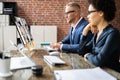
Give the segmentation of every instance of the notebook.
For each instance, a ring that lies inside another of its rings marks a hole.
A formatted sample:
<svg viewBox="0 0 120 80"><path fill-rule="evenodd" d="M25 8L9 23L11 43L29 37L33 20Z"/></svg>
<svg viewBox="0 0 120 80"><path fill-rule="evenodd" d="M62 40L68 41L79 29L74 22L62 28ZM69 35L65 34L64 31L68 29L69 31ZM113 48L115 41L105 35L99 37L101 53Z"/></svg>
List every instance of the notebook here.
<svg viewBox="0 0 120 80"><path fill-rule="evenodd" d="M19 34L21 43L25 46L24 47L28 49L29 52L30 50L30 49L34 47L34 41L32 35L30 31L30 26L29 26L24 18L18 17L15 16L14 18L15 22L14 20L15 23L18 34Z"/></svg>
<svg viewBox="0 0 120 80"><path fill-rule="evenodd" d="M36 65L29 56L26 55L25 52L28 51L22 44L17 45L15 44L11 41L10 42L11 44L17 48L21 55L24 55L21 57L12 57L10 63L10 70L15 70L20 69L31 68L31 67Z"/></svg>
<svg viewBox="0 0 120 80"><path fill-rule="evenodd" d="M23 57L12 57L10 63L10 70L16 70L20 69L31 68L31 67L36 65L32 60L32 59L25 54L26 49L24 47L22 44L20 45L21 44L17 45L15 44L11 41L10 40L11 45L12 45L17 48L21 55L23 55ZM24 50L25 50L25 51L24 52Z"/></svg>
<svg viewBox="0 0 120 80"><path fill-rule="evenodd" d="M32 68L30 67L35 66L35 63L30 59L32 58L30 58L25 54L24 49L28 49L26 50L29 51L34 47L34 42L32 41L34 41L29 29L29 25L27 24L25 19L20 17L15 17L15 21L16 27L20 37L21 42L22 43L17 45L15 44L11 41L9 42L18 49L18 51L24 56L22 57L15 57L11 58L10 69L13 70L27 68Z"/></svg>

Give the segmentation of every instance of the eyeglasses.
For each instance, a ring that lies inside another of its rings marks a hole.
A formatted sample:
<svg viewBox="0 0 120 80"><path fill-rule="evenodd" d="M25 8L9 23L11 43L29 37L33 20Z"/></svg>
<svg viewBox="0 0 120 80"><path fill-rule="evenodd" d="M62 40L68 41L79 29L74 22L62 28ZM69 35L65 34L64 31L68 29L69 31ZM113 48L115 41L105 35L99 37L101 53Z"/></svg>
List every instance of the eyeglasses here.
<svg viewBox="0 0 120 80"><path fill-rule="evenodd" d="M91 11L88 11L88 15L94 12L98 12L95 10Z"/></svg>
<svg viewBox="0 0 120 80"><path fill-rule="evenodd" d="M68 15L70 13L76 12L74 11L69 11L64 14Z"/></svg>

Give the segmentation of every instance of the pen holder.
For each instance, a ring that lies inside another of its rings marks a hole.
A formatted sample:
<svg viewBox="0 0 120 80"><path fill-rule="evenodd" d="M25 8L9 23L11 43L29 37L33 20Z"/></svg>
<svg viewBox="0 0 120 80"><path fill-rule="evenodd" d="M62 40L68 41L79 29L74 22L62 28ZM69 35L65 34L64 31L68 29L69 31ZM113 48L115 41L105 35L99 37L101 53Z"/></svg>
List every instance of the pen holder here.
<svg viewBox="0 0 120 80"><path fill-rule="evenodd" d="M37 66L32 66L31 69L32 69L32 73L37 76L42 76L43 71L43 67L39 65L35 65Z"/></svg>
<svg viewBox="0 0 120 80"><path fill-rule="evenodd" d="M0 54L0 76L3 77L7 77L12 75L12 73L10 71L10 62L11 58L6 56L3 57L3 54Z"/></svg>

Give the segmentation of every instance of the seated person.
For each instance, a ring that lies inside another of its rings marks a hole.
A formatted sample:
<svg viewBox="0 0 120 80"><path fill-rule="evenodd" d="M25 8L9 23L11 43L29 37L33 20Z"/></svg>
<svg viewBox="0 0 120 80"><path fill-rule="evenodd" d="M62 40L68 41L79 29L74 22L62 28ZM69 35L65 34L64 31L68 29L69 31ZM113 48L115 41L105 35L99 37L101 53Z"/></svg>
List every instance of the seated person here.
<svg viewBox="0 0 120 80"><path fill-rule="evenodd" d="M84 55L84 59L89 61L95 65L98 66L103 67L107 67L119 72L120 72L120 65L119 61L120 49L120 34L118 30L112 26L109 22L113 20L114 18L116 9L114 0L105 0L107 1L101 0L88 0L89 4L89 5L88 11L89 13L87 17L91 25L96 25L96 26L98 30L98 31L94 36L92 40L91 38L91 41L85 45L81 46L80 47L80 51L87 53ZM85 30L88 30L90 29L88 25L88 29ZM82 40L86 40L84 39L86 38L82 39ZM84 35L83 37L86 35L82 34Z"/></svg>
<svg viewBox="0 0 120 80"><path fill-rule="evenodd" d="M50 46L53 48L58 48L56 49L60 50L73 53L78 53L79 49L79 45L82 32L84 28L88 23L83 17L80 17L80 7L77 3L73 2L71 2L67 4L65 8L65 16L68 23L70 23L71 26L69 34L60 42L56 43L52 43ZM89 35L88 42L92 37L92 33L89 33Z"/></svg>
<svg viewBox="0 0 120 80"><path fill-rule="evenodd" d="M79 51L79 55L83 56L87 53L84 53L87 51L81 49L85 46L85 45L91 41L90 39L88 42L89 37L88 33L92 32L92 34L93 34L97 33L98 29L97 30L97 26L89 24L84 28L84 29L81 36L81 39L79 47L80 47Z"/></svg>

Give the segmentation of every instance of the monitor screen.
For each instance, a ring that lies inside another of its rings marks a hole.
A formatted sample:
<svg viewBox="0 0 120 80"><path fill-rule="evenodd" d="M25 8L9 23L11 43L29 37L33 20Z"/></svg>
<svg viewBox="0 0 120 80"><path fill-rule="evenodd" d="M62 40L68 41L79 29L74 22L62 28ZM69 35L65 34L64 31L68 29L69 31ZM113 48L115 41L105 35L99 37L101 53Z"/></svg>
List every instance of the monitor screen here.
<svg viewBox="0 0 120 80"><path fill-rule="evenodd" d="M29 48L34 46L33 38L28 27L29 27L28 24L27 24L25 19L20 17L15 17L15 22L17 30L20 36L20 39L23 45L29 50L31 49Z"/></svg>

